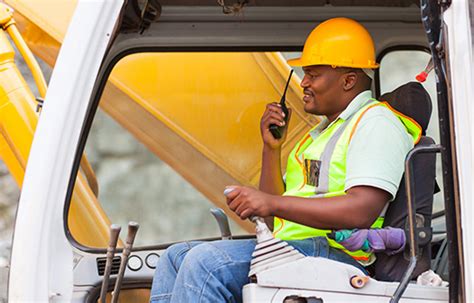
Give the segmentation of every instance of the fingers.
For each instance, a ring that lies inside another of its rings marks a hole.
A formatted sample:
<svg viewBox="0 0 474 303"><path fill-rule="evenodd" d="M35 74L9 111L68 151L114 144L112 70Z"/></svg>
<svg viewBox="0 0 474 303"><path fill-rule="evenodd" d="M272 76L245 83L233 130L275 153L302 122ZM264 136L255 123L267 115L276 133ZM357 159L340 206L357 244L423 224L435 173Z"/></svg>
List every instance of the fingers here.
<svg viewBox="0 0 474 303"><path fill-rule="evenodd" d="M285 122L283 118L277 114L276 113L272 113L265 121L265 125L268 126L272 124L281 125L279 126L284 126L285 124Z"/></svg>
<svg viewBox="0 0 474 303"><path fill-rule="evenodd" d="M242 198L242 194L240 192L237 196L232 199L228 198L227 201L227 202L229 209L230 209L238 215L240 214L236 212L239 207L242 207L242 205L244 202Z"/></svg>
<svg viewBox="0 0 474 303"><path fill-rule="evenodd" d="M233 188L233 190L227 194L227 203L230 210L231 210L238 216L243 220L248 219L252 215L267 215L260 210L264 210L261 205L266 203L262 197L262 193L259 191L252 188L241 186L226 187L228 188Z"/></svg>
<svg viewBox="0 0 474 303"><path fill-rule="evenodd" d="M228 207L234 212L242 219L246 219L251 213L247 208L247 196L248 196L243 187L235 186L228 186L225 191L226 193ZM246 216L242 216L245 212ZM233 189L230 191L228 190Z"/></svg>
<svg viewBox="0 0 474 303"><path fill-rule="evenodd" d="M268 107L267 105L267 109L262 117L261 121L262 125L263 128L268 129L269 125L275 124L276 125L283 126L286 124L285 119L285 115L281 109L280 107L272 106Z"/></svg>
<svg viewBox="0 0 474 303"><path fill-rule="evenodd" d="M236 208L235 213L243 220L247 219L254 211L255 210L253 210L247 206L247 203L242 203Z"/></svg>
<svg viewBox="0 0 474 303"><path fill-rule="evenodd" d="M284 137L276 139L270 131L270 125L276 125L285 128L284 132L286 133L286 127L285 127L288 123L288 117L285 117L285 113L284 113L280 104L275 102L266 105L266 109L262 116L260 123L260 130L264 145L273 149L280 148L283 143L286 139Z"/></svg>
<svg viewBox="0 0 474 303"><path fill-rule="evenodd" d="M251 215L252 211L248 206L248 201L247 201L242 193L240 193L237 197L228 203L229 208L244 221L247 217Z"/></svg>
<svg viewBox="0 0 474 303"><path fill-rule="evenodd" d="M235 199L239 194L241 190L241 188L240 186L236 186L232 185L234 186L226 186L225 190L224 191L224 195L227 197L228 201L231 200Z"/></svg>
<svg viewBox="0 0 474 303"><path fill-rule="evenodd" d="M269 103L271 104L267 104L266 109L264 115L265 116L266 114L273 113L277 114L282 117L284 118L285 116L284 112L282 111L281 106L279 103Z"/></svg>
<svg viewBox="0 0 474 303"><path fill-rule="evenodd" d="M244 220L248 219L251 216L252 212L250 209L245 209L240 213L239 217L243 220Z"/></svg>

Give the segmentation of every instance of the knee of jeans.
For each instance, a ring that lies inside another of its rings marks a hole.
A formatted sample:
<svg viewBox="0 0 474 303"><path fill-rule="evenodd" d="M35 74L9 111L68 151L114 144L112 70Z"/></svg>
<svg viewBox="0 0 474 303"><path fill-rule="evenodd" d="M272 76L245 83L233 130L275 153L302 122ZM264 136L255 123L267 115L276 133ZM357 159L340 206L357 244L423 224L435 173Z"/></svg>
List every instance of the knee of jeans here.
<svg viewBox="0 0 474 303"><path fill-rule="evenodd" d="M216 247L210 243L204 243L192 248L188 253L184 259L182 264L182 268L186 270L193 270L193 271L201 269L207 272L211 272L217 268L222 266L231 262L231 260L227 254L223 251Z"/></svg>
<svg viewBox="0 0 474 303"><path fill-rule="evenodd" d="M180 255L184 253L190 249L189 244L185 242L180 243L174 244L168 247L163 254L162 254L160 259L163 259L172 263L176 262L176 260Z"/></svg>

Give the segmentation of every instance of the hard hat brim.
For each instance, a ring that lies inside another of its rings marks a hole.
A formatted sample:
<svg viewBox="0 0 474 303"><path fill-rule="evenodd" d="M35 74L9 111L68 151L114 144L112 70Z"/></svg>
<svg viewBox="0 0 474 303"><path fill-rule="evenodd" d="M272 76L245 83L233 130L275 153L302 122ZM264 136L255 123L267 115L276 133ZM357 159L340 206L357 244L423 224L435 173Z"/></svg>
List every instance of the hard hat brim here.
<svg viewBox="0 0 474 303"><path fill-rule="evenodd" d="M356 64L352 66L350 64L334 62L311 62L302 58L293 58L295 59L291 59L287 60L287 63L291 66L296 67L300 67L318 65L328 65L336 67L341 67L360 68L375 69L379 68L379 64L376 63L372 64L363 65L359 64Z"/></svg>
<svg viewBox="0 0 474 303"><path fill-rule="evenodd" d="M303 60L300 58L294 58L296 59L291 59L287 60L287 63L291 66L297 67L304 66L305 66Z"/></svg>

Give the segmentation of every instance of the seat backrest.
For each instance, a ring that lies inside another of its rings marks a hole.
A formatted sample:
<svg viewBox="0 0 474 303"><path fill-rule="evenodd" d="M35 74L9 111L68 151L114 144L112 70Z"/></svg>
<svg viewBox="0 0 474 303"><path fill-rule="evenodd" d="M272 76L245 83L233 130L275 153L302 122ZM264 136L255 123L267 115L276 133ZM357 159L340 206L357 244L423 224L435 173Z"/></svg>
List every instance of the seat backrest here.
<svg viewBox="0 0 474 303"><path fill-rule="evenodd" d="M410 82L398 88L392 92L381 96L380 101L387 101L393 108L407 116L411 117L421 125L423 134L425 134L431 114L432 108L431 100L428 94L421 84L414 82ZM417 217L421 218L421 225L430 230L431 224L433 201L433 196L435 192L436 160L436 154L419 154L414 159L414 180L416 192L415 206ZM375 279L383 281L400 281L409 264L408 254L409 248L408 242L404 252L390 256L384 253L377 253L377 260L374 265L375 275ZM402 228L408 231L407 220L407 198L405 182L405 176L404 174L395 199L390 203L385 215L384 226L388 226ZM418 251L418 261L413 274L413 278L430 268L431 258L431 251L430 247L431 233L428 233L429 237L422 248ZM433 139L425 136L424 135L416 146L428 146L435 143Z"/></svg>

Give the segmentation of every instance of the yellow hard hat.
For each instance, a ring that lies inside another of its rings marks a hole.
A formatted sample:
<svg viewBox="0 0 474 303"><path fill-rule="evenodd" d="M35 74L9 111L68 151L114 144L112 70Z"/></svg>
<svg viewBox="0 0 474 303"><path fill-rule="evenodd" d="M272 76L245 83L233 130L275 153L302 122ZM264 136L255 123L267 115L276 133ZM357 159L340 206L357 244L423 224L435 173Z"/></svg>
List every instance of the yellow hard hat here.
<svg viewBox="0 0 474 303"><path fill-rule="evenodd" d="M306 40L302 54L300 58L292 59L287 61L289 65L294 66L329 65L336 67L348 67L374 69L379 67L375 60L375 49L373 41L367 30L359 23L351 19L342 17L330 19L318 25L310 34Z"/></svg>

